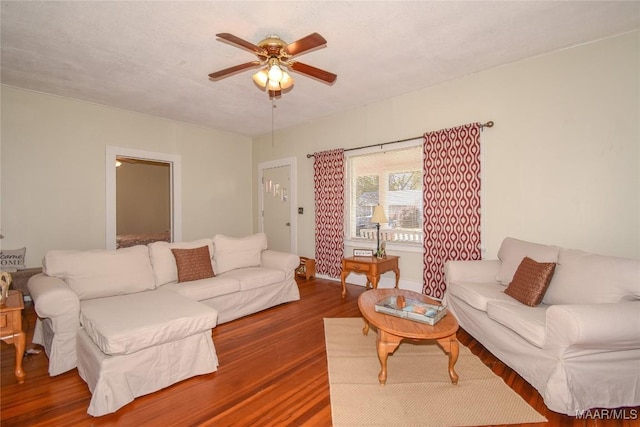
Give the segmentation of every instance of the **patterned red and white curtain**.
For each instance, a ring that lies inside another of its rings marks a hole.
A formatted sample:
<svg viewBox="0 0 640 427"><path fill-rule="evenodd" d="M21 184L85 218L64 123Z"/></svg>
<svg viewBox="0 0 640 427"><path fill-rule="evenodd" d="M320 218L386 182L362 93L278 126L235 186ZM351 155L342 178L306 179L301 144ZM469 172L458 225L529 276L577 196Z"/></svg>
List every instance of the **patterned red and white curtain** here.
<svg viewBox="0 0 640 427"><path fill-rule="evenodd" d="M444 263L449 260L481 260L480 235L480 123L474 123L449 129L426 133L424 137L423 214L424 246L423 293L436 298L441 298L445 295Z"/></svg>
<svg viewBox="0 0 640 427"><path fill-rule="evenodd" d="M342 259L344 252L344 165L344 149L335 149L314 154L314 182L315 204L315 253L316 273L326 275L333 278L339 278L341 274Z"/></svg>

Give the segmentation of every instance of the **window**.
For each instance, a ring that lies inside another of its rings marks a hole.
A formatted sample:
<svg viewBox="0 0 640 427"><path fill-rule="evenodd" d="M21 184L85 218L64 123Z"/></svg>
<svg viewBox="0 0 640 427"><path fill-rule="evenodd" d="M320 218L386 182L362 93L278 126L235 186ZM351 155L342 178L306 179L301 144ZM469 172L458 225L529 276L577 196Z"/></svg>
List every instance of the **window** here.
<svg viewBox="0 0 640 427"><path fill-rule="evenodd" d="M370 218L372 217L374 207L378 204L379 198L379 177L376 175L367 175L363 176L355 176L355 190L356 236L361 229L371 228Z"/></svg>
<svg viewBox="0 0 640 427"><path fill-rule="evenodd" d="M421 139L417 139L401 146L395 145L386 150L376 149L372 152L366 149L354 151L347 156L347 236L349 240L369 240L375 242L377 238L376 224L370 221L375 205L382 205L389 222L381 225L380 236L381 241L405 244L417 243L422 244L422 149Z"/></svg>

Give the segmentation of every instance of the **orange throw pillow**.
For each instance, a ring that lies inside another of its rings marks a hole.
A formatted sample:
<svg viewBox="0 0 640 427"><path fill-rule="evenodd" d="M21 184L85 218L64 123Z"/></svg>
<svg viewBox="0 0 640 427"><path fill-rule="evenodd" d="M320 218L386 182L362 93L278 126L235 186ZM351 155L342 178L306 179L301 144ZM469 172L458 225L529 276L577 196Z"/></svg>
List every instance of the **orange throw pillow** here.
<svg viewBox="0 0 640 427"><path fill-rule="evenodd" d="M556 263L539 263L529 257L525 257L521 262L514 275L513 279L504 292L524 304L533 307L539 305L549 285L555 270Z"/></svg>
<svg viewBox="0 0 640 427"><path fill-rule="evenodd" d="M214 275L208 246L204 246L199 248L189 249L171 249L176 260L178 275L178 282L185 282L197 280L214 277Z"/></svg>

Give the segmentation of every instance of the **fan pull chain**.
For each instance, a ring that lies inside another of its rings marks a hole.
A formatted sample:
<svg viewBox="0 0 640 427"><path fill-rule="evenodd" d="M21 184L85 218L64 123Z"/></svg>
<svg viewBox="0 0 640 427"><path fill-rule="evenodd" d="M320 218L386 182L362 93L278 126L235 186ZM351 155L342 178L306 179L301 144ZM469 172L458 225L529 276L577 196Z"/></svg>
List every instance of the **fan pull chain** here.
<svg viewBox="0 0 640 427"><path fill-rule="evenodd" d="M276 107L275 100L273 97L271 100L272 104L271 119L271 135L272 149L274 149L274 111Z"/></svg>

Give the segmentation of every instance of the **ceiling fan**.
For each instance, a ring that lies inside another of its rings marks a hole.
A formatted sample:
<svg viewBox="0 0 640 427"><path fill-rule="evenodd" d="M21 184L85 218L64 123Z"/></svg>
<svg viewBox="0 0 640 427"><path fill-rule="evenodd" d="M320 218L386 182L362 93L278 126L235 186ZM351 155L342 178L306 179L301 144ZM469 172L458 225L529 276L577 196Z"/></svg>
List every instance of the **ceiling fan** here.
<svg viewBox="0 0 640 427"><path fill-rule="evenodd" d="M315 67L293 60L294 56L302 54L319 47L326 45L327 41L318 33L313 33L292 43L286 43L276 35L268 35L256 45L231 34L227 33L215 34L220 39L240 48L247 50L255 54L258 59L209 74L211 80L216 81L245 70L258 67L264 67L253 76L253 80L261 89L267 91L270 99L282 96L282 91L290 88L294 82L284 68L294 71L330 84L335 82L337 75Z"/></svg>

